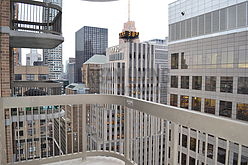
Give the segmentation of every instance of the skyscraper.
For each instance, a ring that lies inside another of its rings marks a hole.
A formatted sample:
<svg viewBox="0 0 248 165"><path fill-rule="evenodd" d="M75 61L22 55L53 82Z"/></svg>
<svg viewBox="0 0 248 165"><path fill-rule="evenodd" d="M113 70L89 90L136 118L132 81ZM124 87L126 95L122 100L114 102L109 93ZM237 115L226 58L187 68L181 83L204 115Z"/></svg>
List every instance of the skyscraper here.
<svg viewBox="0 0 248 165"><path fill-rule="evenodd" d="M44 49L43 52L43 57L44 65L48 65L49 67L49 78L55 80L61 79L62 77L63 70L62 55L62 44L53 49ZM52 12L46 9L45 9L43 14L45 15L44 18L52 18L57 14L56 12ZM44 0L44 2L49 3L51 3L59 6L62 7L62 0ZM47 16L48 14L48 17Z"/></svg>
<svg viewBox="0 0 248 165"><path fill-rule="evenodd" d="M170 105L187 109L238 120L248 121L248 102L247 98L248 90L248 65L247 50L248 42L247 38L248 14L248 2L245 0L236 1L222 0L212 0L208 2L200 0L179 0L169 5L169 30L170 34L169 49L169 59L170 77L168 99ZM218 164L236 164L240 161L242 165L248 163L248 151L247 147L242 147L242 159L238 160L238 146L234 143L227 144L225 140L219 139L211 135L205 136L203 133L186 128L182 128L180 136L181 141L180 158L180 164L193 164L198 160L200 164L217 164L214 160L218 160ZM228 160L225 159L226 152L230 155ZM197 145L198 151L195 150ZM228 147L228 146L230 146L230 153Z"/></svg>
<svg viewBox="0 0 248 165"><path fill-rule="evenodd" d="M100 93L104 94L123 95L154 102L166 104L168 68L168 54L167 45L154 43L150 45L149 41L142 43L133 43L127 42L107 49L107 56L108 62L102 65L100 80ZM124 126L125 128L124 120L126 120L124 107L114 105L102 106L95 105L92 109L90 115L92 123L97 123L92 125L89 130L93 137L89 143L97 150L107 146L110 150L122 153L124 152L123 144L124 142ZM165 149L162 145L161 152L157 150L152 152L151 150L147 151L142 150L143 145L152 144L151 137L159 139L163 138L164 133L163 131L159 133L159 129L154 130L146 135L148 140L141 141L144 137L136 132L130 131L131 136L136 139L139 146L132 151L132 159L139 164L145 164L151 160L159 164L161 163L162 154ZM142 113L130 113L132 123L136 122L136 118L140 118L140 123L135 123L141 125L140 127L145 128L143 132L147 132L147 126L155 123L159 119L155 119L144 122ZM159 153L154 157L153 153Z"/></svg>
<svg viewBox="0 0 248 165"><path fill-rule="evenodd" d="M67 78L70 84L76 82L74 81L75 69L75 58L71 58L71 56L67 62L66 69L67 74Z"/></svg>
<svg viewBox="0 0 248 165"><path fill-rule="evenodd" d="M84 26L84 27L77 31L76 34L76 65L75 78L75 82L82 82L82 74L81 70L82 64L88 60L91 57L96 54L101 54L106 55L106 49L108 46L108 29L95 27Z"/></svg>
<svg viewBox="0 0 248 165"><path fill-rule="evenodd" d="M62 57L62 45L59 45L59 46L53 49L44 49L43 52L43 57L44 65L48 65L49 67L49 78L52 79L56 80L57 79L61 79L63 70Z"/></svg>

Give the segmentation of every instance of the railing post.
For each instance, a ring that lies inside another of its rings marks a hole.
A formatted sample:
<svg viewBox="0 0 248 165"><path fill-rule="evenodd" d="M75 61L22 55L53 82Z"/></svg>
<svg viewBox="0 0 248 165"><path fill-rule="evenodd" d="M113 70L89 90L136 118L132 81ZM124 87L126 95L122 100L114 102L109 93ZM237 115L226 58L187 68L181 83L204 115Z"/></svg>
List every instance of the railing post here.
<svg viewBox="0 0 248 165"><path fill-rule="evenodd" d="M171 142L172 140L171 147L171 160L173 165L177 165L178 163L178 149L179 133L179 125L175 123L171 123Z"/></svg>
<svg viewBox="0 0 248 165"><path fill-rule="evenodd" d="M5 129L5 119L4 112L3 103L3 99L2 101L0 96L0 123L1 121L0 126L0 133L1 131L0 136L0 164L3 165L7 165L7 161L6 148L6 144Z"/></svg>
<svg viewBox="0 0 248 165"><path fill-rule="evenodd" d="M126 107L124 107L125 110L124 115L125 113L124 118L124 124L125 122L124 129L124 134L125 132L124 139L125 137L124 142L124 155L127 160L131 160L129 158L129 151L130 153L129 148L130 141L129 126L130 128L129 123L129 109Z"/></svg>
<svg viewBox="0 0 248 165"><path fill-rule="evenodd" d="M82 149L83 157L82 155L82 160L86 160L87 142L87 134L86 127L87 123L85 122L87 122L86 117L86 110L87 112L86 108L86 104L83 104L82 107L82 142L83 140L82 145L83 143Z"/></svg>

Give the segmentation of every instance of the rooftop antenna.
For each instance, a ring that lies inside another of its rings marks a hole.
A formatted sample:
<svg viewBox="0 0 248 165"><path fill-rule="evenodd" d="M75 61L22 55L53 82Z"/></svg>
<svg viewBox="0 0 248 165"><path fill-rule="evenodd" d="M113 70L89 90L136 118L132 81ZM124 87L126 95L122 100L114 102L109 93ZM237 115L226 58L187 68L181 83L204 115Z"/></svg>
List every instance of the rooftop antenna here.
<svg viewBox="0 0 248 165"><path fill-rule="evenodd" d="M130 0L128 0L128 21L130 21L130 11L131 13L130 8Z"/></svg>

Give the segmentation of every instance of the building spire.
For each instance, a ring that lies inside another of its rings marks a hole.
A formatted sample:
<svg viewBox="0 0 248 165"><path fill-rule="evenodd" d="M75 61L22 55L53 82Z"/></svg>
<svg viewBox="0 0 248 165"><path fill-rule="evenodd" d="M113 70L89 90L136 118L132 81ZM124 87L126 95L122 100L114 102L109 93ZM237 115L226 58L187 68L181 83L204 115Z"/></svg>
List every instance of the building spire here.
<svg viewBox="0 0 248 165"><path fill-rule="evenodd" d="M130 21L130 12L131 14L130 7L130 0L128 0L128 21Z"/></svg>

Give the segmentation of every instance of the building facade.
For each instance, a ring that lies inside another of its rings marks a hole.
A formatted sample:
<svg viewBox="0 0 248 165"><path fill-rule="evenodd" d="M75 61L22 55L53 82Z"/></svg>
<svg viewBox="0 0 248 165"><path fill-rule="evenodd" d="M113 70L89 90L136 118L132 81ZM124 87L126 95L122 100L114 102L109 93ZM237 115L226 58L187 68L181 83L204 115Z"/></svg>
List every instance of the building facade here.
<svg viewBox="0 0 248 165"><path fill-rule="evenodd" d="M75 82L81 82L82 80L82 75L81 68L83 63L85 62L94 55L96 54L100 54L105 55L106 53L106 49L108 46L108 29L104 28L92 27L88 26L84 26L84 27L77 31L76 34L76 63L75 78Z"/></svg>
<svg viewBox="0 0 248 165"><path fill-rule="evenodd" d="M34 66L34 62L38 61L42 61L41 53L40 55L37 50L38 49L30 49L30 53L26 54L26 65L29 66Z"/></svg>
<svg viewBox="0 0 248 165"><path fill-rule="evenodd" d="M93 56L83 64L82 69L82 81L89 89L89 93L95 94L96 93L100 94L100 81L101 65L105 64L107 61L107 59L105 55L95 55Z"/></svg>
<svg viewBox="0 0 248 165"><path fill-rule="evenodd" d="M74 77L75 79L74 75L75 77L75 66L76 62L75 58L69 58L69 60L66 67L68 68L66 68L67 72L66 70L67 74L67 78L69 82L69 84L74 83L75 82Z"/></svg>
<svg viewBox="0 0 248 165"><path fill-rule="evenodd" d="M169 5L169 61L170 77L168 99L168 104L178 107L233 119L238 120L248 121L248 105L247 96L248 92L247 48L248 44L247 39L248 33L247 29L248 23L248 3L244 0L236 1L220 0L213 0L206 2L199 0L179 0ZM207 137L201 133L183 127L180 132L181 143L180 150L179 161L181 165L192 164L197 161L201 164L214 164L218 162L218 164L237 164L238 160L238 146L234 143L227 144L225 140L219 139L209 135ZM242 156L240 160L242 164L248 164L248 147L242 147ZM225 160L225 153L229 152L229 160ZM227 149L227 145L230 146L230 153ZM207 154L207 159L203 159L205 154ZM199 151L195 151L197 146ZM217 146L218 150L213 150ZM217 162L212 161L217 159Z"/></svg>
<svg viewBox="0 0 248 165"><path fill-rule="evenodd" d="M17 81L39 81L48 80L49 70L47 66L16 66L14 69L14 80Z"/></svg>
<svg viewBox="0 0 248 165"><path fill-rule="evenodd" d="M59 82L53 81L49 81L49 71L48 66L15 66L14 71L14 80L12 86L12 95L15 96L28 96L49 95L61 95L63 90L63 84Z"/></svg>
<svg viewBox="0 0 248 165"><path fill-rule="evenodd" d="M57 48L51 49L43 49L43 65L45 65L49 66L49 79L53 80L57 80L62 79L63 67L63 63L62 44L61 44L56 47ZM49 19L54 17L57 13L55 12L50 12L50 11L45 9L43 15L44 13L44 19ZM44 2L49 3L51 3L59 6L62 7L62 0L44 0Z"/></svg>
<svg viewBox="0 0 248 165"><path fill-rule="evenodd" d="M53 49L44 49L43 52L43 64L48 66L49 68L49 79L56 80L61 79L62 77L63 70L62 57L62 45L59 45L59 46Z"/></svg>
<svg viewBox="0 0 248 165"><path fill-rule="evenodd" d="M100 93L104 94L123 95L154 102L166 104L168 67L168 54L167 45L151 44L149 42L139 43L133 43L127 42L120 45L108 48L107 51L107 63L102 65L100 81ZM89 114L89 120L93 123L89 130L93 138L89 140L91 146L97 150L98 149L106 148L113 151L124 153L123 143L124 144L125 119L126 120L130 121L132 129L130 131L131 139L137 139L136 144L139 146L132 146L132 150L131 159L139 164L145 164L147 163L158 164L162 162L163 153L165 152L163 146L159 150L152 147L150 150L142 150L148 145L156 145L154 139L164 139L165 132L161 129L164 122L159 119L146 116L143 113L131 112L127 114L122 106L110 105L94 105ZM154 127L158 126L157 129L148 129L152 124ZM136 127L140 127L141 130L136 130ZM157 125L154 123L160 123Z"/></svg>

